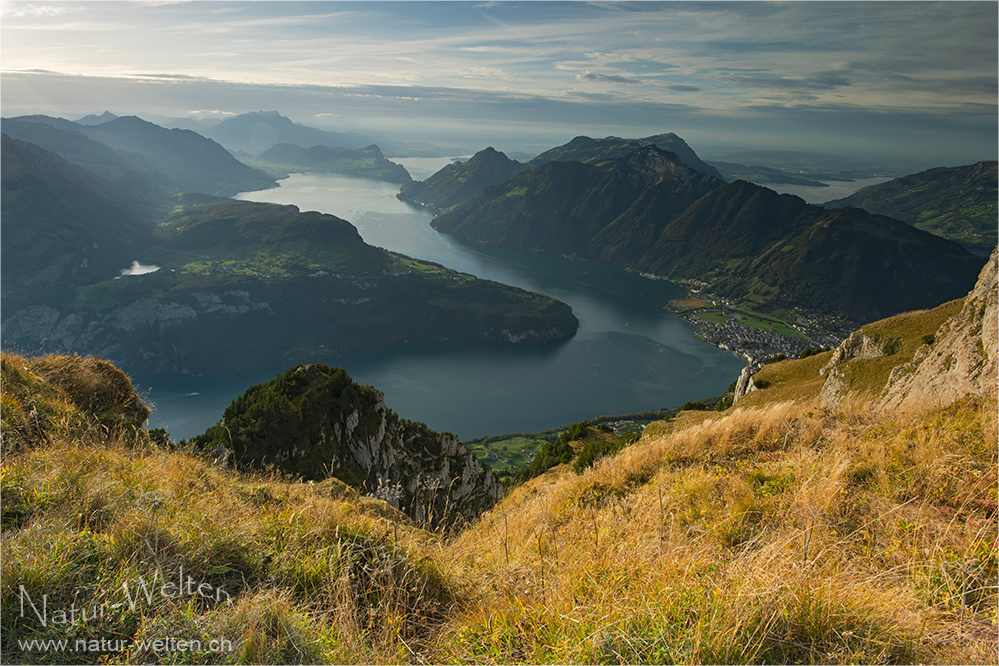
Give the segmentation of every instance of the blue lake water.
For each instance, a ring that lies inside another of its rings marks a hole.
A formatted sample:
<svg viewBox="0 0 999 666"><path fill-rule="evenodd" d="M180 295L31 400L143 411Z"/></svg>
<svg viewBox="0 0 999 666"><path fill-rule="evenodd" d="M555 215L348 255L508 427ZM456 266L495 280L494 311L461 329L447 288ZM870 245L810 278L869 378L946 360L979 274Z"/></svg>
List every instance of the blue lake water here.
<svg viewBox="0 0 999 666"><path fill-rule="evenodd" d="M662 408L721 394L741 371L743 361L694 337L694 327L663 309L670 300L684 294L682 289L666 281L647 279L619 268L547 255L465 245L430 228L431 213L396 199L398 187L384 182L324 174L292 174L279 188L239 195L239 199L297 205L301 209L334 214L355 224L365 242L492 280L550 295L569 304L581 323L574 339L547 348L441 344L418 344L346 354L337 361L354 380L384 392L387 405L405 419L423 421L436 430L453 432L463 439L510 432L529 432L547 429L598 416ZM250 385L272 378L286 367L267 372L193 377L170 376L134 377L155 405L150 427L165 427L176 440L200 433L220 418L226 405Z"/></svg>

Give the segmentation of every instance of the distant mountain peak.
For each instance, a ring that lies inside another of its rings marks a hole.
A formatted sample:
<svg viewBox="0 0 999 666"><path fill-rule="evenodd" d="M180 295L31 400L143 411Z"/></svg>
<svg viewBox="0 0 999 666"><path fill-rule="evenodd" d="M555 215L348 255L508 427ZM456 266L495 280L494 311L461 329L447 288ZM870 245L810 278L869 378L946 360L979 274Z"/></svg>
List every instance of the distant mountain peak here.
<svg viewBox="0 0 999 666"><path fill-rule="evenodd" d="M640 139L627 139L611 136L599 139L579 135L566 144L549 150L539 155L529 162L529 166L538 166L545 163L560 161L576 161L592 164L621 157L640 147L655 145L662 149L673 153L690 168L709 175L724 181L724 177L718 170L702 161L690 147L680 137L673 133L664 133Z"/></svg>
<svg viewBox="0 0 999 666"><path fill-rule="evenodd" d="M497 185L526 170L526 166L514 160L509 159L506 155L490 146L478 152L465 162L454 162L446 166L422 182L409 183L401 188L399 198L414 201L426 206L440 210L446 209L463 203L486 187Z"/></svg>
<svg viewBox="0 0 999 666"><path fill-rule="evenodd" d="M101 123L115 127L154 127L158 129L165 129L153 123L134 115L130 115L128 116L124 116L116 117L108 123Z"/></svg>
<svg viewBox="0 0 999 666"><path fill-rule="evenodd" d="M261 155L276 144L290 144L307 148L320 145L338 148L363 149L375 142L371 138L344 133L318 129L297 123L275 111L254 111L230 117L206 131L205 135L221 144L230 150L241 150L253 155Z"/></svg>
<svg viewBox="0 0 999 666"><path fill-rule="evenodd" d="M502 162L515 162L511 160L503 153L490 146L478 152L465 162L469 164L475 161Z"/></svg>
<svg viewBox="0 0 999 666"><path fill-rule="evenodd" d="M251 112L227 118L225 122L240 120L244 121L247 120L264 121L272 125L281 125L286 126L295 124L290 118L283 116L280 112L272 110L273 111L261 111Z"/></svg>
<svg viewBox="0 0 999 666"><path fill-rule="evenodd" d="M91 114L79 119L76 122L83 125L97 125L112 121L120 117L108 111L105 111L99 115Z"/></svg>

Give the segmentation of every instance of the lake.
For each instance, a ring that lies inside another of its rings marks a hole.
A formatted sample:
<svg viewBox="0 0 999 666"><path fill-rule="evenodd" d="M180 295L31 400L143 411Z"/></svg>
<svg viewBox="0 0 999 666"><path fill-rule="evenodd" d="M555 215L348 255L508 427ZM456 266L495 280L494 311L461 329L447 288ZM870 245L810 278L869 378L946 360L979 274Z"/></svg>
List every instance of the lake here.
<svg viewBox="0 0 999 666"><path fill-rule="evenodd" d="M384 391L386 404L405 419L423 421L435 430L452 432L462 439L512 432L535 432L598 416L663 408L722 394L743 368L742 360L694 337L694 327L663 309L668 302L684 293L682 288L662 280L647 279L615 267L542 254L465 245L430 228L431 213L397 199L398 186L379 181L324 174L292 174L279 188L241 194L237 199L297 205L302 211L315 210L344 218L355 225L366 242L484 278L542 293L568 303L581 324L575 337L565 343L542 348L532 347L441 344L415 344L348 354L337 361L355 381ZM155 406L149 427L165 427L176 440L198 434L218 420L227 404L250 385L272 378L287 367L268 372L231 374L205 377L139 376L134 378Z"/></svg>
<svg viewBox="0 0 999 666"><path fill-rule="evenodd" d="M764 184L763 186L782 194L792 194L798 196L810 204L821 204L834 200L847 197L863 188L883 183L893 179L889 177L874 177L849 181L818 181L825 183L826 187L818 186L810 186L786 184Z"/></svg>

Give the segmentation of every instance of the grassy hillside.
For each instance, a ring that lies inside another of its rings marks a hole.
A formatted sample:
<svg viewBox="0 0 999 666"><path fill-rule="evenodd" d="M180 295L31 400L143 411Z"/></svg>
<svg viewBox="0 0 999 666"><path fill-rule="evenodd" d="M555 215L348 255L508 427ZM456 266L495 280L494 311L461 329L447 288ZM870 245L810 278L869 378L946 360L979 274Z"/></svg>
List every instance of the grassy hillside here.
<svg viewBox="0 0 999 666"><path fill-rule="evenodd" d="M739 409L686 426L681 422L578 475L563 467L520 488L452 546L465 552L465 575L479 580L482 605L452 623L443 659L484 661L764 663L966 661L995 660L995 404L965 403L905 424L873 416L865 408L824 415L789 402Z"/></svg>
<svg viewBox="0 0 999 666"><path fill-rule="evenodd" d="M316 361L332 361L347 351L421 340L540 344L572 337L578 324L567 305L543 296L366 245L352 225L336 217L285 206L188 196L177 199L177 211L153 232L129 238L123 224L105 231L95 223L93 233L119 230L117 264L123 269L134 256L161 268L143 276L101 276L68 290L62 287L65 275L27 288L19 277L29 270L16 261L4 266L4 344L27 350L39 349L44 338L47 349L86 352L110 358L133 372L207 372L256 368L272 369ZM43 224L29 225L25 214L20 225L4 225L5 260L8 235L25 228L16 247L23 247L48 228ZM69 257L81 242L53 242L54 248ZM76 234L89 241L87 230L77 224Z"/></svg>
<svg viewBox="0 0 999 666"><path fill-rule="evenodd" d="M109 430L94 418L131 401L135 393L106 395L100 404L84 400L94 385L126 378L107 364L74 357L25 358L5 353L3 357L2 594L3 659L5 663L99 663L108 662L257 663L377 662L406 660L410 648L424 650L431 633L466 594L430 559L440 536L420 530L384 502L360 496L340 482L302 483L273 474L245 475L216 465L194 451L172 449L130 422ZM162 638L204 642L196 648L174 652L131 643ZM69 648L21 649L17 640L70 639ZM127 649L100 650L100 640L115 648L127 642ZM179 579L195 581L188 587L173 583Z"/></svg>
<svg viewBox="0 0 999 666"><path fill-rule="evenodd" d="M748 309L777 314L798 307L859 322L871 322L899 312L928 307L963 296L973 285L984 262L955 244L897 221L856 209L824 210L790 195L780 195L768 189L740 181L713 190L692 205L664 229L657 241L647 248L638 265L639 269L674 278L696 279L709 283L713 292L730 297Z"/></svg>
<svg viewBox="0 0 999 666"><path fill-rule="evenodd" d="M191 450L177 450L134 426L142 411L101 426L95 418L120 402L134 405L133 395L93 402L85 389L122 376L105 365L71 357L3 358L2 595L5 662L335 663L995 663L997 659L997 415L995 395L901 417L878 411L862 389L834 411L818 406L816 378L830 353L767 365L756 377L771 382L724 412L688 412L649 427L641 439L579 471L564 463L513 489L501 503L460 534L426 532L384 504L332 482L306 483L278 476L234 472ZM901 362L953 305L873 324L867 333L900 338L895 353L875 361ZM127 642L126 650L52 652L22 649L17 640L56 638L98 640L104 636ZM43 626L30 608L20 617L20 598L26 594L37 603L47 593L48 609L106 608L96 619ZM177 579L180 566L194 582L194 595L163 586L131 605L122 585ZM131 644L165 637L202 642L179 647ZM873 388L883 369L862 374Z"/></svg>
<svg viewBox="0 0 999 666"><path fill-rule="evenodd" d="M997 162L985 161L971 165L949 168L941 167L906 176L865 188L845 198L825 203L826 207L856 206L872 212L902 220L919 228L954 241L980 254L987 255L997 244Z"/></svg>

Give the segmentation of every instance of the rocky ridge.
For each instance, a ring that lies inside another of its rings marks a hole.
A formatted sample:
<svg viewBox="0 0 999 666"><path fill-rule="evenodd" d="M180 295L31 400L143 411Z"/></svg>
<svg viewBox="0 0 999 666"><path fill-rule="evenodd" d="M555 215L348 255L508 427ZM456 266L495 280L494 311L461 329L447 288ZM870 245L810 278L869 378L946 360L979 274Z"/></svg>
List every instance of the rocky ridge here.
<svg viewBox="0 0 999 666"><path fill-rule="evenodd" d="M343 369L314 364L296 366L272 380L249 388L226 409L222 421L191 441L208 452L223 446L232 451L232 458L237 466L256 468L271 465L288 474L319 482L332 477L387 503L417 521L435 526L470 520L492 506L502 495L502 489L492 472L480 470L476 457L465 449L452 433L437 433L421 423L401 419L386 406L382 392L354 383Z"/></svg>

